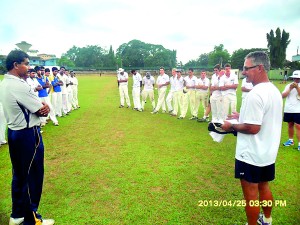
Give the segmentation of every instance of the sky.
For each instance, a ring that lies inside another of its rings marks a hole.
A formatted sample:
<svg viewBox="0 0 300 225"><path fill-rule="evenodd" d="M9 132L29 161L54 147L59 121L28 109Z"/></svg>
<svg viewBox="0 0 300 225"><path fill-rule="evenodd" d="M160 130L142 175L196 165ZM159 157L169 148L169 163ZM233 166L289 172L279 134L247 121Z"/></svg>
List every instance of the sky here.
<svg viewBox="0 0 300 225"><path fill-rule="evenodd" d="M108 50L111 44L115 51L122 44L136 39L146 43L161 45L170 50L177 50L177 61L184 63L197 58L202 54L211 52L215 46L223 44L230 54L239 49L260 48L267 48L266 34L279 28L289 33L291 41L287 49L287 59L291 60L293 55L297 55L297 49L300 44L300 7L299 0L254 0L250 1L238 0L115 0L1 0L0 5L1 12L0 27L0 53L5 55L16 48L15 44L24 41L32 44L31 49L37 49L39 54L55 54L58 58L74 46L83 47L90 45L97 45Z"/></svg>

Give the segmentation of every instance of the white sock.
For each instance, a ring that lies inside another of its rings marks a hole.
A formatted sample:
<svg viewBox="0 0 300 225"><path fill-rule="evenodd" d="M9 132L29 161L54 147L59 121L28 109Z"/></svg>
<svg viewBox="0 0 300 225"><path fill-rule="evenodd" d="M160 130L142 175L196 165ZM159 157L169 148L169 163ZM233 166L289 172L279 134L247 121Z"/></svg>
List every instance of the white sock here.
<svg viewBox="0 0 300 225"><path fill-rule="evenodd" d="M270 218L266 218L264 214L263 216L263 221L269 223L273 222L272 221L272 217L270 215Z"/></svg>

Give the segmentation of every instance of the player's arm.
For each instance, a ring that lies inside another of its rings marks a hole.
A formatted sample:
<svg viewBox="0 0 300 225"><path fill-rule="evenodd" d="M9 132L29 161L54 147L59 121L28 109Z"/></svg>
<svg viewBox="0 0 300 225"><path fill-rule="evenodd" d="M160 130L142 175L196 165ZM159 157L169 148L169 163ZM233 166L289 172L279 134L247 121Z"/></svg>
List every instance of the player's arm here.
<svg viewBox="0 0 300 225"><path fill-rule="evenodd" d="M36 112L35 113L37 116L42 117L46 117L50 111L50 109L48 105L49 104L47 104L43 102L42 101L43 106Z"/></svg>
<svg viewBox="0 0 300 225"><path fill-rule="evenodd" d="M247 124L246 123L240 124L231 124L230 122L226 121L224 121L224 124L220 127L226 131L236 131L240 133L249 134L257 134L260 130L261 125Z"/></svg>

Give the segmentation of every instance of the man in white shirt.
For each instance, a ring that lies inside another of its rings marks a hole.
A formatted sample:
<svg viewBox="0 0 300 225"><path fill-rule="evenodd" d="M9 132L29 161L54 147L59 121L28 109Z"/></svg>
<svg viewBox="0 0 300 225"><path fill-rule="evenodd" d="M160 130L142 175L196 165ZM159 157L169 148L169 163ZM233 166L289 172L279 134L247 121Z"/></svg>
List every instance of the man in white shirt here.
<svg viewBox="0 0 300 225"><path fill-rule="evenodd" d="M231 113L237 112L236 111L237 98L236 95L236 90L238 86L238 78L236 74L232 73L231 72L231 66L228 62L226 65L225 63L225 73L220 80L220 84L219 84L221 91L223 99L223 110L224 115L223 116L223 120L225 120L230 113L229 114L229 109L231 109Z"/></svg>
<svg viewBox="0 0 300 225"><path fill-rule="evenodd" d="M0 101L0 146L6 144L7 142L5 138L5 134L7 125L6 120L4 114L2 103ZM1 79L0 81L0 86L1 84Z"/></svg>
<svg viewBox="0 0 300 225"><path fill-rule="evenodd" d="M174 104L173 111L171 114L171 116L177 116L180 108L180 112L184 111L183 110L183 106L184 98L186 98L186 93L183 93L184 84L184 80L181 74L181 70L177 69L176 72L176 76L174 80L175 85L174 96ZM180 113L180 116L177 118L183 119L183 117Z"/></svg>
<svg viewBox="0 0 300 225"><path fill-rule="evenodd" d="M73 85L72 86L73 97L72 101L72 105L74 109L76 109L80 108L78 101L78 80L76 76L74 71L71 71L70 73L72 80Z"/></svg>
<svg viewBox="0 0 300 225"><path fill-rule="evenodd" d="M120 104L119 108L123 108L126 100L127 108L130 108L131 106L131 105L128 93L128 73L123 70L125 69L119 68L117 72L117 76L119 92L120 96Z"/></svg>
<svg viewBox="0 0 300 225"><path fill-rule="evenodd" d="M294 126L296 129L296 136L298 140L298 151L300 151L300 70L296 70L291 77L292 79L293 77L293 82L287 85L282 93L282 98L286 98L284 110L284 115L283 120L288 123L288 132L289 140L282 144L285 146L293 146L294 144L294 138L293 140L294 132Z"/></svg>
<svg viewBox="0 0 300 225"><path fill-rule="evenodd" d="M143 77L142 84L144 87L142 93L142 110L144 110L144 108L146 101L147 97L149 96L152 106L152 112L155 108L155 105L154 92L153 88L155 83L155 79L151 74L150 72L146 72L146 76Z"/></svg>
<svg viewBox="0 0 300 225"><path fill-rule="evenodd" d="M196 94L195 89L197 82L197 78L198 77L194 76L194 72L193 68L190 68L188 72L190 74L184 78L185 83L185 87L187 98L184 98L183 109L180 119L185 117L188 109L190 106L190 110L192 117L189 119L192 120L197 120L197 115L193 114L195 113L194 108L195 110L195 102Z"/></svg>
<svg viewBox="0 0 300 225"><path fill-rule="evenodd" d="M67 75L65 73L66 68L62 66L61 68L60 66L60 71L58 76L61 81L62 81L63 85L61 86L62 98L62 111L64 114L65 115L69 115L68 110L68 95L67 84L69 83L69 79Z"/></svg>
<svg viewBox="0 0 300 225"><path fill-rule="evenodd" d="M166 110L165 98L167 87L168 86L170 82L169 77L165 72L163 67L161 67L160 70L160 74L157 79L156 82L158 90L158 98L156 108L150 113L154 114L158 113L159 110L162 106L162 110L165 114Z"/></svg>
<svg viewBox="0 0 300 225"><path fill-rule="evenodd" d="M196 115L197 117L200 104L200 102L202 102L203 110L203 115L204 113L203 119L207 120L205 113L208 106L209 89L210 83L209 79L206 76L206 71L202 70L204 71L201 71L201 77L197 79L196 91L196 95L195 106L193 115Z"/></svg>
<svg viewBox="0 0 300 225"><path fill-rule="evenodd" d="M140 111L140 112L142 111L141 107L141 103L140 96L142 84L142 78L140 74L135 70L131 70L131 72L133 80L133 85L132 94L134 106L134 110Z"/></svg>
<svg viewBox="0 0 300 225"><path fill-rule="evenodd" d="M171 114L173 111L173 98L175 90L175 86L176 72L176 68L173 68L172 71L172 77L170 79L170 89L166 99L166 103L168 108L168 112Z"/></svg>
<svg viewBox="0 0 300 225"><path fill-rule="evenodd" d="M281 138L282 116L282 97L278 89L268 80L268 72L270 69L270 61L268 56L264 51L250 52L245 58L243 73L246 77L248 82L252 82L254 86L242 104L240 114L236 113L233 118L238 119L238 124L232 124L226 120L221 127L226 131L237 131L237 141L235 159L235 178L241 179L240 180L246 204L245 208L248 222L248 225L256 225L257 223L267 225L271 225L272 221L271 212L272 208L272 204L263 204L263 216L259 216L261 202L268 203L273 201L272 193L269 186L269 182L275 179L275 163ZM260 204L252 204L257 202Z"/></svg>
<svg viewBox="0 0 300 225"><path fill-rule="evenodd" d="M210 86L211 95L210 99L212 116L212 122L216 122L219 123L223 121L223 105L222 94L219 85L221 77L224 75L223 72L222 72L219 64L216 64L214 67L214 74L212 75L211 82L211 88Z"/></svg>

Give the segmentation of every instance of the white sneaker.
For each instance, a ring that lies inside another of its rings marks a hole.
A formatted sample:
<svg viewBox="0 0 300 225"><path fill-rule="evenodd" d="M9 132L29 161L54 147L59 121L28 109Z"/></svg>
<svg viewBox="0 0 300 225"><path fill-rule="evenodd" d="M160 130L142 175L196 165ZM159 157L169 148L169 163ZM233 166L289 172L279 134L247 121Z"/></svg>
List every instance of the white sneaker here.
<svg viewBox="0 0 300 225"><path fill-rule="evenodd" d="M52 219L43 219L42 221L42 225L52 225L56 222Z"/></svg>
<svg viewBox="0 0 300 225"><path fill-rule="evenodd" d="M3 141L2 142L1 140L0 145L4 145L8 143L7 142L6 140Z"/></svg>
<svg viewBox="0 0 300 225"><path fill-rule="evenodd" d="M24 217L20 218L14 218L10 217L9 224L10 225L21 225L19 224L23 223L24 219Z"/></svg>

